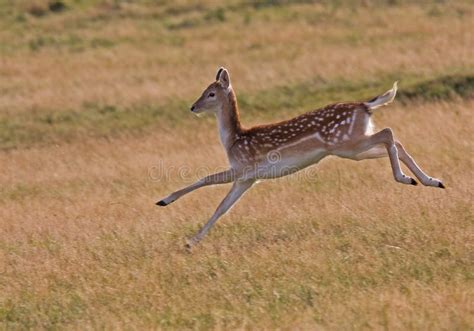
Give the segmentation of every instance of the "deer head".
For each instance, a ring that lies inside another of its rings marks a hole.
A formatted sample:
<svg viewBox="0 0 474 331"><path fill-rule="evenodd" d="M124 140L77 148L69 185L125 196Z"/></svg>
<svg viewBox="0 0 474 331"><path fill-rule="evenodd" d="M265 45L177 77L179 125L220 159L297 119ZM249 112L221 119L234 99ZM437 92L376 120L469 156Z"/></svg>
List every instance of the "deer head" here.
<svg viewBox="0 0 474 331"><path fill-rule="evenodd" d="M200 98L192 105L191 110L192 112L197 114L210 112L213 113L217 113L228 100L228 95L232 89L230 81L230 77L228 71L222 67L218 69L216 76L216 80L209 85L203 92Z"/></svg>

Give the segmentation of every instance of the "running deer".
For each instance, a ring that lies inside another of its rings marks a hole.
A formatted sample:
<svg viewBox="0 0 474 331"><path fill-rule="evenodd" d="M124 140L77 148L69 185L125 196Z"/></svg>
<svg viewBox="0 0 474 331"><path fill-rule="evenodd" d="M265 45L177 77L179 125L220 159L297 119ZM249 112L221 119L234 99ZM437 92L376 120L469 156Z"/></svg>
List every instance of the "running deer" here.
<svg viewBox="0 0 474 331"><path fill-rule="evenodd" d="M389 157L394 179L401 184L417 185L416 181L402 172L399 161L402 161L423 185L444 188L443 182L425 174L403 147L401 143L395 139L391 129L387 128L374 133L371 117L373 110L392 102L397 92L397 81L390 90L366 102L337 103L309 112L288 120L272 124L243 128L240 122L236 95L232 87L228 71L221 67L217 72L216 81L210 84L191 108L192 113L214 113L217 117L220 139L225 150L230 164L230 169L222 172L209 175L189 186L175 192L156 203L160 206L165 206L175 201L186 194L204 186L229 183L233 183L232 188L209 220L195 236L186 243L189 249L201 240L218 219L228 211L248 189L259 180L285 176L317 163L326 156L332 155L355 160Z"/></svg>

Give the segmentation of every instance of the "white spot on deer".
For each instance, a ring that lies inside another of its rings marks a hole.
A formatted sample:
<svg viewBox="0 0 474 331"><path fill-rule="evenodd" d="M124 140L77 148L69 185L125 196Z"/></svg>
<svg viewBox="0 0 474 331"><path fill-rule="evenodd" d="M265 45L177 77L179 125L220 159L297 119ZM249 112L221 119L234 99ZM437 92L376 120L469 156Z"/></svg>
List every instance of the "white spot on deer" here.
<svg viewBox="0 0 474 331"><path fill-rule="evenodd" d="M354 112L351 119L351 123L350 121L351 124L349 128L349 132L348 130L349 136L352 132L355 121L356 117L356 112Z"/></svg>

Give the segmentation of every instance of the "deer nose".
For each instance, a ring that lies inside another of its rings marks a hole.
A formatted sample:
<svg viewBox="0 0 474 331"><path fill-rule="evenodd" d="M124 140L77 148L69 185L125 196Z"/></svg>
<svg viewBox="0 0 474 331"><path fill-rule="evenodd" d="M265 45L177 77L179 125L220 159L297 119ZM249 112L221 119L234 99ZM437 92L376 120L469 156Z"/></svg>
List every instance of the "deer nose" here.
<svg viewBox="0 0 474 331"><path fill-rule="evenodd" d="M196 110L195 109L195 105L194 105L189 109L192 111Z"/></svg>

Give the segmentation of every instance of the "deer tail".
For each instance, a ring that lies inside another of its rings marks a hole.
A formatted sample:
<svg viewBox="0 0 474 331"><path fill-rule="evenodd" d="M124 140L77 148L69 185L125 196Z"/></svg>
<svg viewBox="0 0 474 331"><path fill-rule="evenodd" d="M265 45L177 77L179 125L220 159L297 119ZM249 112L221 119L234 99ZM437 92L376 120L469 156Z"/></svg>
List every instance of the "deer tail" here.
<svg viewBox="0 0 474 331"><path fill-rule="evenodd" d="M369 110L375 109L390 103L393 101L396 95L398 86L397 87L398 82L396 80L393 85L392 89L388 90L384 94L377 96L370 100L366 102L364 102L364 105L368 107Z"/></svg>

